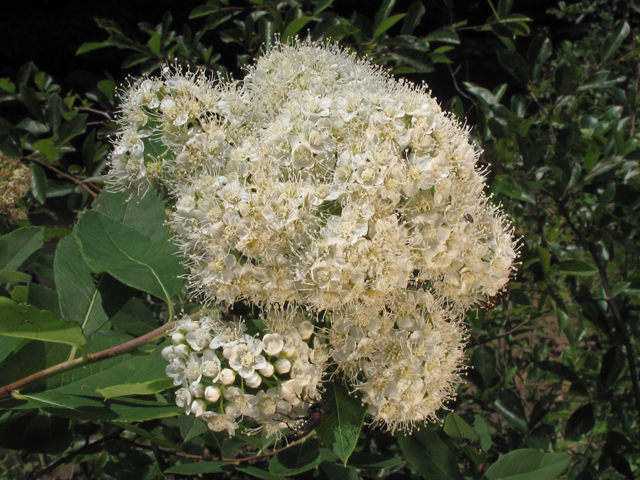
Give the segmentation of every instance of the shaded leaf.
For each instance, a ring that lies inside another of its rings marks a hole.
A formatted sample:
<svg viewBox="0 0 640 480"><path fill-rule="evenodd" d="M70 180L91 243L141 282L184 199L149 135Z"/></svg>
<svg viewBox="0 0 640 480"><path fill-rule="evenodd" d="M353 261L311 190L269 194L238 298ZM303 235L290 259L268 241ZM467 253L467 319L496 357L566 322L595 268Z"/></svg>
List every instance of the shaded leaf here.
<svg viewBox="0 0 640 480"><path fill-rule="evenodd" d="M462 476L459 469L455 456L447 446L438 436L435 432L424 428L419 431L414 431L412 435L396 434L398 440L403 453L405 457L412 467L416 469L423 478L431 480L462 480Z"/></svg>
<svg viewBox="0 0 640 480"><path fill-rule="evenodd" d="M486 476L488 480L553 480L557 479L570 463L570 457L561 453L546 453L530 449L519 449L511 452L505 455L487 469Z"/></svg>
<svg viewBox="0 0 640 480"><path fill-rule="evenodd" d="M10 270L17 271L26 266L33 261L39 252L43 245L43 236L44 228L40 227L25 227L16 230L0 238L0 270Z"/></svg>
<svg viewBox="0 0 640 480"><path fill-rule="evenodd" d="M630 27L628 23L620 21L616 24L611 32L607 36L604 42L600 57L600 61L603 62L609 59L620 46L624 40L630 33Z"/></svg>
<svg viewBox="0 0 640 480"><path fill-rule="evenodd" d="M450 412L445 419L444 430L450 437L459 440L467 439L476 442L480 442L480 436L467 422L458 415L452 412Z"/></svg>
<svg viewBox="0 0 640 480"><path fill-rule="evenodd" d="M564 273L568 275L581 276L593 276L597 271L596 267L588 264L580 260L568 260L560 263L559 266L559 270Z"/></svg>
<svg viewBox="0 0 640 480"><path fill-rule="evenodd" d="M307 441L295 445L285 450L281 451L273 457L269 464L269 472L278 476L287 475L285 476L294 475L310 470L320 464L321 460L318 444L314 441Z"/></svg>
<svg viewBox="0 0 640 480"><path fill-rule="evenodd" d="M327 383L327 389L323 399L325 414L322 423L318 426L317 431L322 444L328 447L345 463L355 448L363 424L366 411L358 399L350 395L345 386L340 382Z"/></svg>
<svg viewBox="0 0 640 480"><path fill-rule="evenodd" d="M567 422L565 430L565 439L572 441L578 441L582 436L587 434L592 430L595 425L595 413L593 404L588 404L580 407L571 415Z"/></svg>
<svg viewBox="0 0 640 480"><path fill-rule="evenodd" d="M194 475L221 472L225 471L225 466L227 470L231 464L227 462L220 462L215 461L211 462L203 462L189 463L173 466L163 472L169 474Z"/></svg>
<svg viewBox="0 0 640 480"><path fill-rule="evenodd" d="M108 321L108 316L102 306L102 296L96 285L89 269L82 257L77 239L73 236L67 236L59 242L54 260L54 270L56 286L59 298L62 317L68 321L74 321L81 325L86 336L90 336Z"/></svg>

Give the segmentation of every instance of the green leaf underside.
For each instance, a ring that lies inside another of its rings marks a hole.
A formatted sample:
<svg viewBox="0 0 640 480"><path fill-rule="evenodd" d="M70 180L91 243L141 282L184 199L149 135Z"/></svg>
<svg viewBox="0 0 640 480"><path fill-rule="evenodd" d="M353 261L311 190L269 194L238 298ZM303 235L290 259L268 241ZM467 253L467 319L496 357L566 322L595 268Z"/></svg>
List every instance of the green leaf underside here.
<svg viewBox="0 0 640 480"><path fill-rule="evenodd" d="M152 242L135 230L122 225L99 213L88 211L81 217L76 228L76 235L80 243L83 257L94 273L106 272L127 285L149 293L168 302L177 294L185 281L179 277L186 272L181 264L177 246L171 243L168 237Z"/></svg>
<svg viewBox="0 0 640 480"><path fill-rule="evenodd" d="M570 457L561 453L545 453L537 450L529 449L521 449L510 452L502 457L487 470L486 474L487 480L553 480L557 479L570 463Z"/></svg>
<svg viewBox="0 0 640 480"><path fill-rule="evenodd" d="M79 325L56 319L52 312L39 310L33 306L20 304L5 297L0 297L0 316L2 320L0 324L0 335L65 344L81 347L86 344L86 340Z"/></svg>

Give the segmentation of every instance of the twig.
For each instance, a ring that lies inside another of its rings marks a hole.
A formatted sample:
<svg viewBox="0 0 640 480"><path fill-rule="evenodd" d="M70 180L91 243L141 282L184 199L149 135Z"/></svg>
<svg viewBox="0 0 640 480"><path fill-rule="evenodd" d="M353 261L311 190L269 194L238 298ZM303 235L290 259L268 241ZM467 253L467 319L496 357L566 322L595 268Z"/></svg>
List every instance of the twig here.
<svg viewBox="0 0 640 480"><path fill-rule="evenodd" d="M85 107L78 107L74 110L81 111L85 111L94 113L102 115L111 121L112 119L108 112L102 111L96 109Z"/></svg>
<svg viewBox="0 0 640 480"><path fill-rule="evenodd" d="M176 452L175 454L182 457L192 459L212 461L216 461L234 463L238 463L252 461L270 457L276 454L294 446L301 443L307 439L313 432L307 436L289 444L282 448L269 452L264 453L250 457L238 458L212 457L206 456L192 455L181 453Z"/></svg>
<svg viewBox="0 0 640 480"><path fill-rule="evenodd" d="M49 466L37 472L35 472L29 477L29 480L35 480L55 470L60 466L70 462L71 460L79 455L83 454L84 451L93 449L95 446L105 442L119 435L124 430L120 429L107 435L100 439L92 443L87 442L84 446L70 453L64 457L58 460Z"/></svg>
<svg viewBox="0 0 640 480"><path fill-rule="evenodd" d="M100 188L95 185L86 183L79 179L60 170L39 158L37 157L25 156L24 159L28 160L33 161L47 168L72 181L80 186L86 190L93 198L97 198L101 190ZM91 190L89 187L90 186L97 190L97 193Z"/></svg>

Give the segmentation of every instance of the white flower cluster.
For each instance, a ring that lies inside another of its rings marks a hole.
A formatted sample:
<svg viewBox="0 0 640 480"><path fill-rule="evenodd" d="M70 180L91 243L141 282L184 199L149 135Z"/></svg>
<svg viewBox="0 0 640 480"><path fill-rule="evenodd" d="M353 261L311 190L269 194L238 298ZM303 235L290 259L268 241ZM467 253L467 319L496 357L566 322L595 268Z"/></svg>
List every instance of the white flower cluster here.
<svg viewBox="0 0 640 480"><path fill-rule="evenodd" d="M122 130L111 159L111 182L121 188L145 189L164 185L177 199L172 223L191 268L190 284L207 301L230 305L241 300L261 307L265 313L284 307L319 314L330 321L328 332L331 359L346 373L354 390L360 390L375 420L394 430L431 417L451 394L463 355L464 329L460 322L467 310L495 296L508 281L516 255L512 232L499 210L484 196L484 175L475 169L477 154L468 139L468 132L442 110L426 90L397 81L336 47L300 41L294 45L276 45L257 61L243 81L209 81L205 76L166 69L161 78L144 78L129 89L123 101Z"/></svg>
<svg viewBox="0 0 640 480"><path fill-rule="evenodd" d="M226 431L233 436L239 425L236 420L247 418L258 424L258 430L264 429L268 436L280 434L280 429L286 428L289 421L305 414L309 404L306 400L320 398L318 390L327 357L326 349L316 342L315 348L309 347L315 327L299 315L290 315L282 321L269 323L271 332L259 339L246 334L245 323L236 320L224 321L214 314L192 320L188 315L177 321L175 327L169 334L173 345L164 348L162 355L169 363L165 372L179 388L176 392L176 405L185 408L185 413L202 417L212 431Z"/></svg>

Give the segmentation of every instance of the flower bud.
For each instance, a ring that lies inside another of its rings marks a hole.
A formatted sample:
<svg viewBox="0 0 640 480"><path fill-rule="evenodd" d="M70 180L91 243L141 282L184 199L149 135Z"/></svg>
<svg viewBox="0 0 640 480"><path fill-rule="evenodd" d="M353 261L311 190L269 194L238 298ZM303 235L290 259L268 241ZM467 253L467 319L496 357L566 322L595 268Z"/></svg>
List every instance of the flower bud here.
<svg viewBox="0 0 640 480"><path fill-rule="evenodd" d="M260 374L265 377L271 377L274 373L275 369L273 365L269 363L268 362L264 368L259 369Z"/></svg>
<svg viewBox="0 0 640 480"><path fill-rule="evenodd" d="M291 365L292 367L291 361L285 358L280 358L282 359L277 360L275 364L275 369L278 373L283 374L288 373L291 369Z"/></svg>
<svg viewBox="0 0 640 480"><path fill-rule="evenodd" d="M216 386L207 386L204 391L204 396L206 400L212 403L213 403L217 402L221 395L221 393L220 389Z"/></svg>
<svg viewBox="0 0 640 480"><path fill-rule="evenodd" d="M195 399L197 400L194 400L191 406L191 410L193 414L197 417L200 417L206 410L206 403L204 400L200 399Z"/></svg>
<svg viewBox="0 0 640 480"><path fill-rule="evenodd" d="M254 372L253 374L243 380L248 387L252 388L256 388L259 387L262 382L262 378L258 373Z"/></svg>
<svg viewBox="0 0 640 480"><path fill-rule="evenodd" d="M185 335L179 332L178 332L171 334L171 339L173 344L176 345L178 345L182 343L185 339Z"/></svg>
<svg viewBox="0 0 640 480"><path fill-rule="evenodd" d="M226 368L221 371L219 379L221 383L225 385L229 385L233 383L235 379L236 373L232 369Z"/></svg>

